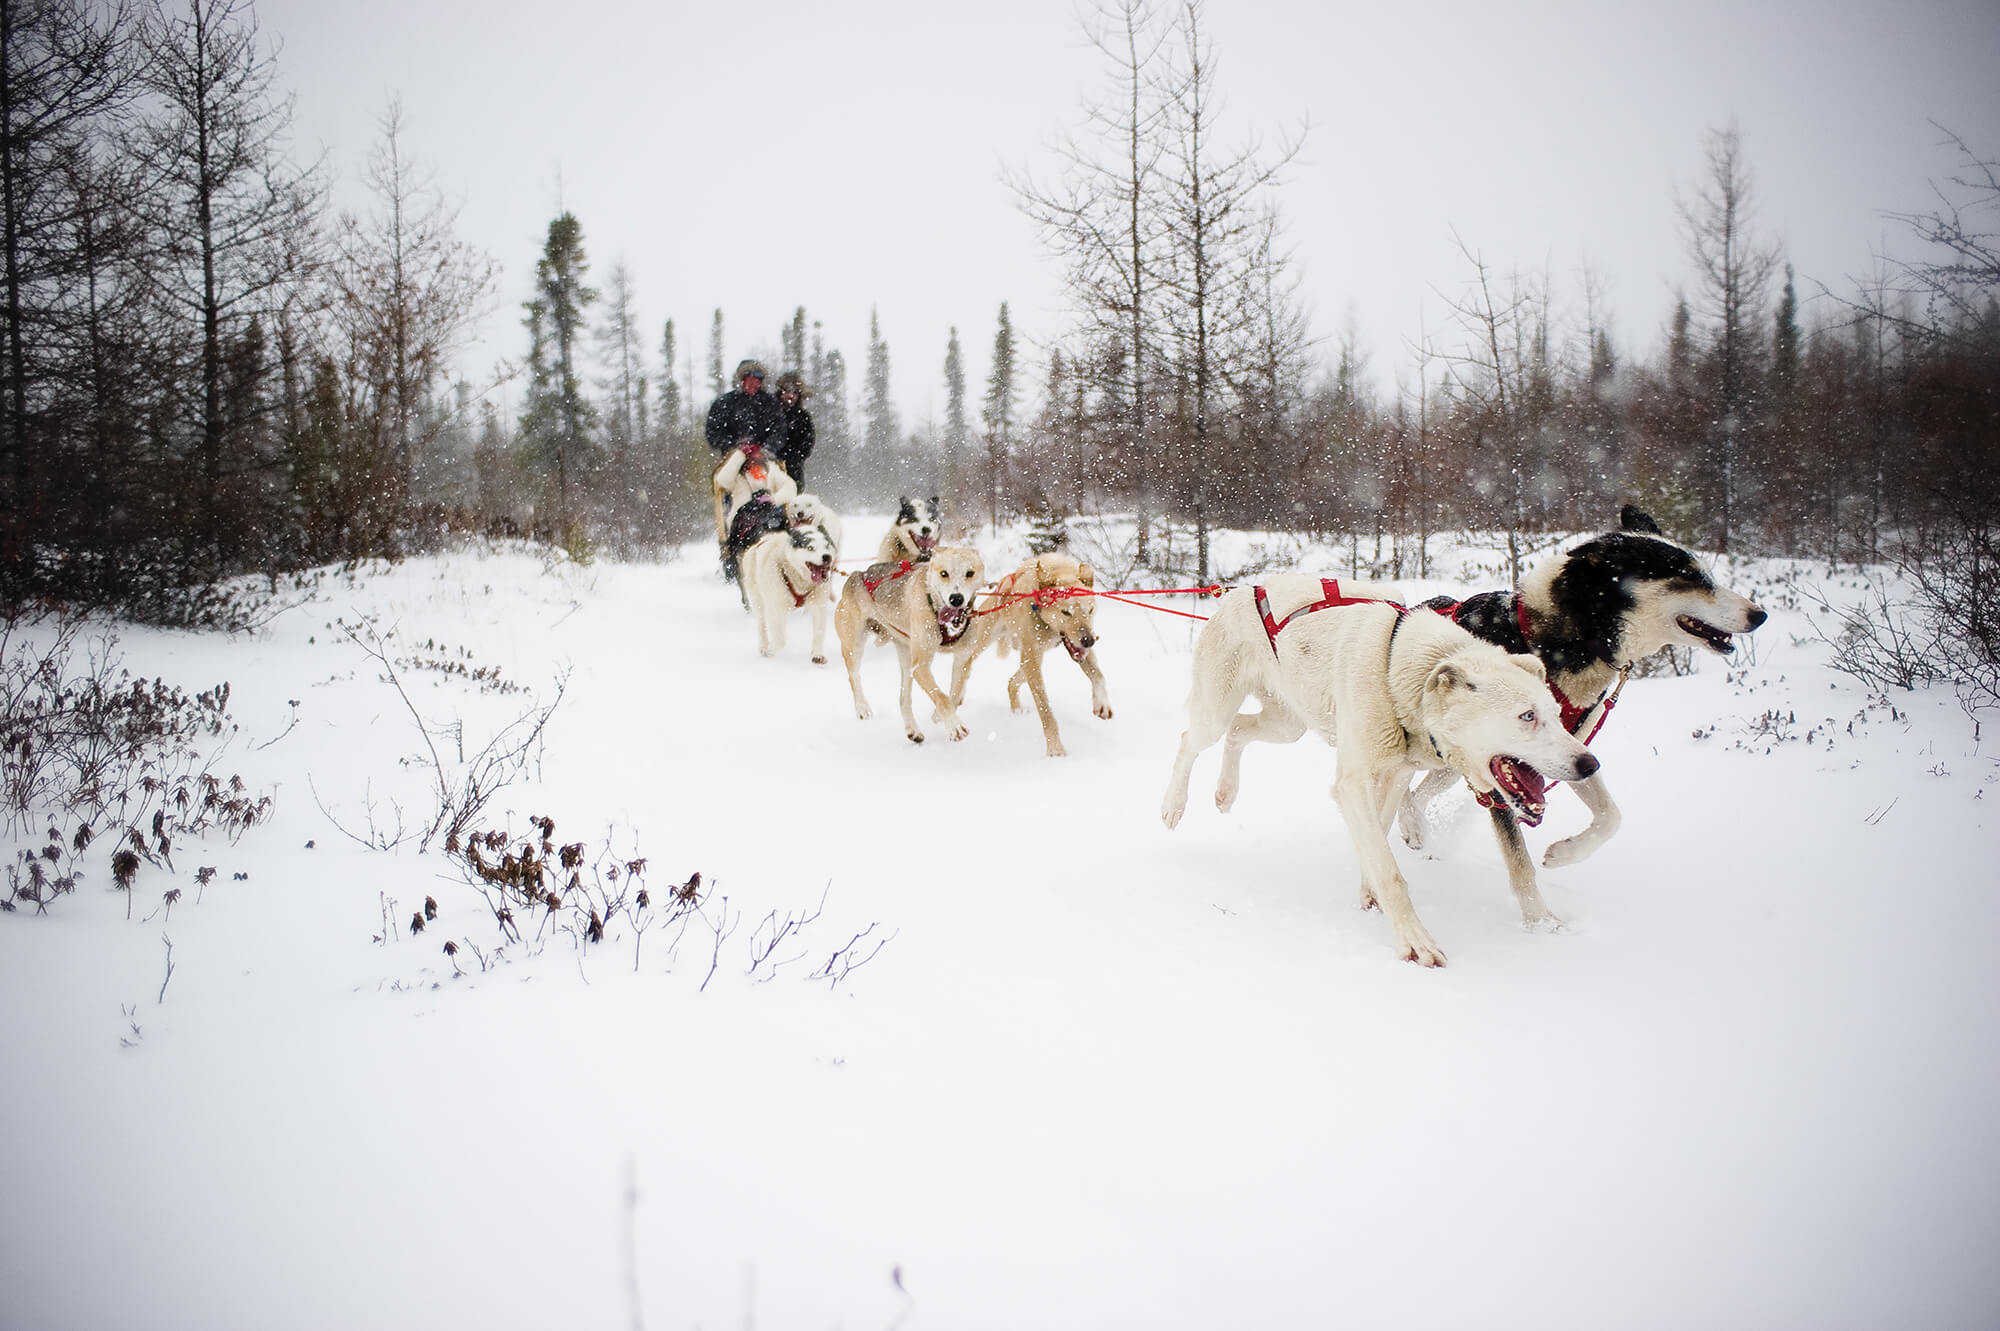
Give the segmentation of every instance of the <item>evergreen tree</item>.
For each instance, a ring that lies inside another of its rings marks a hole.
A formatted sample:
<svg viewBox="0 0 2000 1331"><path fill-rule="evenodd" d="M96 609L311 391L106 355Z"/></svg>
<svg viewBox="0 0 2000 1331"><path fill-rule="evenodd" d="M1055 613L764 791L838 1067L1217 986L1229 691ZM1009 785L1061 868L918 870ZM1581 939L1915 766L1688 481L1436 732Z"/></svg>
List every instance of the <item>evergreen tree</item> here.
<svg viewBox="0 0 2000 1331"><path fill-rule="evenodd" d="M823 351L813 406L817 437L813 460L817 492L836 494L846 501L873 501L854 465L852 425L849 412L849 396L844 356L836 347Z"/></svg>
<svg viewBox="0 0 2000 1331"><path fill-rule="evenodd" d="M1796 391L1800 367L1801 331L1798 322L1798 306L1792 265L1787 263L1781 297L1775 318L1771 372L1771 395L1778 404L1789 404Z"/></svg>
<svg viewBox="0 0 2000 1331"><path fill-rule="evenodd" d="M1000 306L987 388L982 413L986 431L989 476L990 520L996 532L1002 510L1002 492L1006 466L1012 442L1017 393L1014 337L1007 303Z"/></svg>
<svg viewBox="0 0 2000 1331"><path fill-rule="evenodd" d="M708 362L709 389L711 397L719 396L729 388L723 361L725 343L723 310L718 306L714 311L710 332Z"/></svg>
<svg viewBox="0 0 2000 1331"><path fill-rule="evenodd" d="M782 353L780 371L790 370L803 373L807 367L806 348L806 313L802 305L796 308L792 319L781 332Z"/></svg>
<svg viewBox="0 0 2000 1331"><path fill-rule="evenodd" d="M576 537L570 491L573 473L583 470L597 413L584 396L578 376L576 351L587 308L598 299L598 292L585 283L589 263L583 247L580 221L567 211L551 222L543 255L536 267L535 298L527 303L531 336L531 378L529 412L522 418L522 443L545 468L552 468L556 487L558 538L568 544Z"/></svg>
<svg viewBox="0 0 2000 1331"><path fill-rule="evenodd" d="M661 348L663 370L660 376L658 410L660 431L672 450L686 437L686 427L681 389L675 376L675 363L677 352L674 321L668 318L665 322Z"/></svg>
<svg viewBox="0 0 2000 1331"><path fill-rule="evenodd" d="M969 432L965 406L965 379L961 349L955 325L950 331L944 369L947 397L941 460L945 474L955 482L960 470L965 464L965 452Z"/></svg>
<svg viewBox="0 0 2000 1331"><path fill-rule="evenodd" d="M863 406L867 465L871 470L886 465L900 435L890 389L890 359L888 346L881 335L876 311L871 309L869 352Z"/></svg>

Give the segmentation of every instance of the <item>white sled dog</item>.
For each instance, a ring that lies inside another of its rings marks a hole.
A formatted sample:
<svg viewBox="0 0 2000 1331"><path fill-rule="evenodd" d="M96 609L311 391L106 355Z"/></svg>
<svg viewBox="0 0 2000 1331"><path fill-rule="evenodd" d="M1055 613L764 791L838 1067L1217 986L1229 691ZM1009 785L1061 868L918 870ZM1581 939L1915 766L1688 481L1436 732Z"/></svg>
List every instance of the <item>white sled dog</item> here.
<svg viewBox="0 0 2000 1331"><path fill-rule="evenodd" d="M1094 629L1094 569L1069 556L1052 553L1033 557L997 582L993 591L980 597L974 647L957 657L951 692L953 707L961 706L972 662L990 644L1003 656L1013 648L1021 651L1021 663L1007 685L1010 710L1021 712L1020 689L1025 682L1035 703L1050 758L1066 756L1043 677L1043 656L1059 644L1090 681L1093 715L1108 720L1112 715L1107 686L1093 651L1098 639Z"/></svg>
<svg viewBox="0 0 2000 1331"><path fill-rule="evenodd" d="M759 653L771 657L784 649L787 617L796 609L809 609L812 622L811 660L815 664L826 664L825 637L829 608L833 602L831 576L836 553L827 533L818 525L804 525L766 534L741 556L739 578L747 603L757 623Z"/></svg>
<svg viewBox="0 0 2000 1331"><path fill-rule="evenodd" d="M1726 657L1734 651L1733 635L1757 629L1767 613L1736 591L1719 586L1690 552L1666 538L1652 518L1629 504L1620 511L1621 529L1594 537L1525 575L1518 593L1488 591L1456 603L1442 597L1424 604L1444 611L1476 636L1516 653L1533 653L1543 662L1565 726L1587 744L1608 716L1626 671L1667 646L1698 647ZM1549 846L1542 862L1552 868L1581 862L1615 834L1622 817L1600 775L1573 784L1593 819L1583 831ZM1400 825L1405 842L1420 849L1429 838L1428 804L1451 784L1447 774L1433 773L1422 778L1401 806ZM1528 856L1518 825L1521 820L1510 809L1491 809L1495 831L1510 861Z"/></svg>
<svg viewBox="0 0 2000 1331"><path fill-rule="evenodd" d="M877 552L877 560L892 563L903 560L918 562L929 558L940 542L943 529L939 496L932 496L927 501L913 502L907 497L901 497L898 513L889 531L884 535Z"/></svg>
<svg viewBox="0 0 2000 1331"><path fill-rule="evenodd" d="M1392 588L1291 574L1227 593L1196 640L1187 725L1160 809L1168 829L1181 821L1195 756L1228 736L1215 796L1218 809L1228 812L1237 794L1242 746L1253 741L1294 742L1310 729L1336 749L1338 770L1333 791L1361 863L1361 906L1385 911L1403 957L1431 967L1443 965L1446 957L1416 916L1386 834L1414 770L1448 770L1526 813L1539 814L1548 779L1574 780L1594 774L1599 764L1579 740L1562 728L1540 661L1480 641L1442 615L1399 608ZM1510 881L1528 925L1559 925L1540 895L1530 863L1523 874L1510 862ZM1254 695L1262 710L1239 714L1241 703Z"/></svg>
<svg viewBox="0 0 2000 1331"><path fill-rule="evenodd" d="M931 666L937 654L963 652L971 647L974 600L985 579L983 559L968 547L938 547L925 562L881 562L847 578L835 612L836 628L849 678L857 717L866 720L872 716L859 676L859 662L870 637L893 644L900 664L900 702L907 738L920 744L925 738L911 706L913 681L930 697L952 741L963 740L967 733L949 696L936 683Z"/></svg>
<svg viewBox="0 0 2000 1331"><path fill-rule="evenodd" d="M802 491L784 504L788 522L792 527L817 526L825 533L833 549L836 562L843 543L843 526L840 518L818 495Z"/></svg>

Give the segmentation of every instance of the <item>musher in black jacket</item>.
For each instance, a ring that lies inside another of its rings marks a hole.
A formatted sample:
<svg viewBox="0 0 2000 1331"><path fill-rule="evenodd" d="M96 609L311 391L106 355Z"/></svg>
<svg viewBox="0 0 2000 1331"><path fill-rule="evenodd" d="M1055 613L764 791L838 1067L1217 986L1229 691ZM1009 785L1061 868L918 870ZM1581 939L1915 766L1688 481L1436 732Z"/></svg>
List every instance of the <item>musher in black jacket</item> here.
<svg viewBox="0 0 2000 1331"><path fill-rule="evenodd" d="M724 454L746 442L755 442L772 451L778 440L781 423L781 410L777 399L761 390L767 372L760 362L746 358L736 368L734 379L736 389L716 397L707 412L705 431L709 445L719 454Z"/></svg>
<svg viewBox="0 0 2000 1331"><path fill-rule="evenodd" d="M775 457L802 491L807 488L803 470L815 443L815 426L803 402L813 391L796 371L785 371L777 380L777 399L780 406L780 425L772 450Z"/></svg>

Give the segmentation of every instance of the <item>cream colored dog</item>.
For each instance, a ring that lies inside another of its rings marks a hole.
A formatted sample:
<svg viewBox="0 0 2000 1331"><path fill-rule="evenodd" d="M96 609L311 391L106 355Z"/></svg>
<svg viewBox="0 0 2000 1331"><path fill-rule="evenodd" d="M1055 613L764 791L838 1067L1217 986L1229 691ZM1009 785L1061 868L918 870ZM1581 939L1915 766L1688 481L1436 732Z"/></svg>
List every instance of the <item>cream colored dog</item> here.
<svg viewBox="0 0 2000 1331"><path fill-rule="evenodd" d="M962 740L968 733L951 701L934 679L930 665L939 652L956 653L971 646L974 600L986 577L982 558L970 548L940 547L924 562L879 563L848 577L835 612L836 627L859 719L872 717L857 670L869 636L894 645L901 670L900 703L908 739L921 744L925 737L915 719L912 703L913 680L931 698L952 740Z"/></svg>
<svg viewBox="0 0 2000 1331"><path fill-rule="evenodd" d="M1596 773L1599 763L1563 726L1540 660L1482 642L1449 619L1428 611L1403 612L1390 603L1394 589L1294 575L1271 576L1262 586L1229 591L1196 639L1189 717L1160 810L1167 828L1176 827L1185 809L1191 769L1197 754L1228 736L1215 802L1226 813L1238 792L1241 750L1252 741L1294 742L1310 729L1336 749L1338 764L1334 793L1361 864L1361 906L1385 911L1404 957L1427 966L1444 965L1445 955L1418 920L1386 833L1415 771L1449 768L1482 793L1495 792L1509 807L1539 817L1549 779L1576 781ZM1530 926L1560 926L1539 893L1531 861L1510 865L1510 882ZM1238 715L1243 700L1254 694L1262 710Z"/></svg>
<svg viewBox="0 0 2000 1331"><path fill-rule="evenodd" d="M803 526L817 526L825 532L832 546L837 561L843 542L843 529L840 517L815 494L802 491L784 504L789 524L795 528Z"/></svg>
<svg viewBox="0 0 2000 1331"><path fill-rule="evenodd" d="M830 578L837 553L826 532L819 525L805 525L766 534L741 556L739 578L748 606L757 623L760 654L769 658L784 649L787 617L796 609L809 609L812 620L811 660L815 664L826 663L824 643L829 608L834 600Z"/></svg>
<svg viewBox="0 0 2000 1331"><path fill-rule="evenodd" d="M1093 714L1108 721L1112 716L1106 684L1093 650L1097 640L1093 625L1095 597L1089 594L1096 578L1090 565L1058 553L1033 557L997 583L993 592L980 597L973 649L957 656L950 699L955 707L961 706L972 661L990 644L1002 655L1019 648L1022 662L1007 684L1010 709L1021 711L1020 689L1025 682L1036 704L1049 757L1066 755L1044 682L1042 663L1045 652L1060 644L1090 682Z"/></svg>

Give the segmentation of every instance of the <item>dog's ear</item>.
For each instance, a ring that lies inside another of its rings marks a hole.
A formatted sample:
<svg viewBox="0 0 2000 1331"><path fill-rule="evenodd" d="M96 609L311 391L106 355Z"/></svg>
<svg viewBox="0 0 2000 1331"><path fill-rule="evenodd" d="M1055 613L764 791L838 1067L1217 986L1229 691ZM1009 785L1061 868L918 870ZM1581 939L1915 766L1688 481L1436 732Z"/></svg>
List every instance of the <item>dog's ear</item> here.
<svg viewBox="0 0 2000 1331"><path fill-rule="evenodd" d="M1037 590L1045 588L1049 585L1048 578L1041 556L1037 556L1032 564L1034 585Z"/></svg>
<svg viewBox="0 0 2000 1331"><path fill-rule="evenodd" d="M1465 672L1451 661L1447 659L1434 667L1426 680L1425 687L1428 693L1445 693L1462 686L1469 691L1476 691L1476 687Z"/></svg>
<svg viewBox="0 0 2000 1331"><path fill-rule="evenodd" d="M1086 563L1079 564L1078 579L1081 585L1085 587L1094 587L1094 571L1090 565Z"/></svg>
<svg viewBox="0 0 2000 1331"><path fill-rule="evenodd" d="M906 496L901 496L899 500L899 508L896 522L901 523L915 520L916 514L910 499Z"/></svg>
<svg viewBox="0 0 2000 1331"><path fill-rule="evenodd" d="M1531 654L1510 654L1510 660L1517 665L1535 675L1538 680L1547 683L1547 674L1545 665L1539 656Z"/></svg>
<svg viewBox="0 0 2000 1331"><path fill-rule="evenodd" d="M1665 535L1652 517L1635 506L1629 503L1622 506L1620 514L1620 530L1658 535Z"/></svg>

